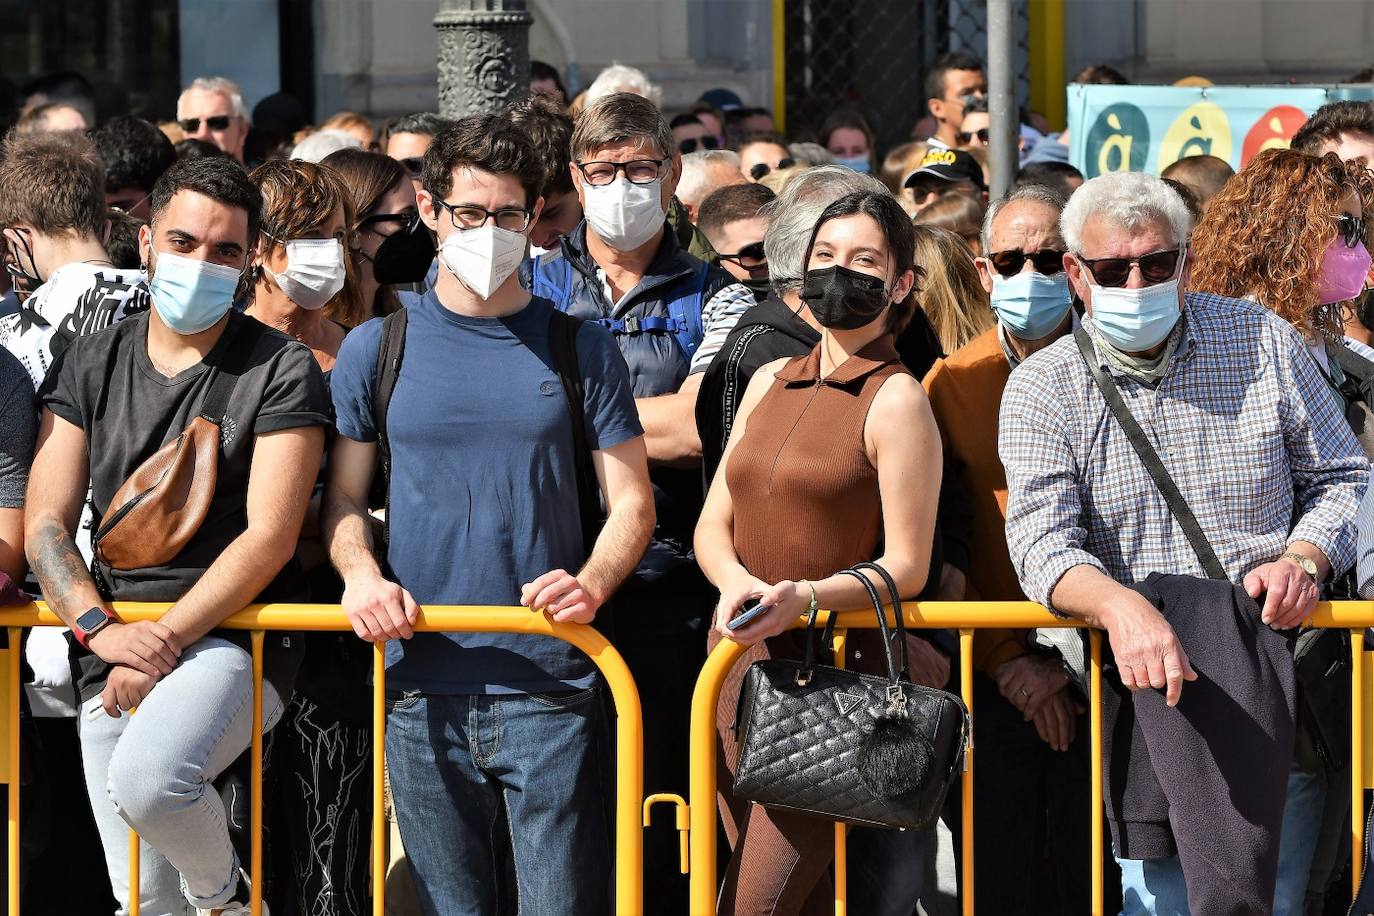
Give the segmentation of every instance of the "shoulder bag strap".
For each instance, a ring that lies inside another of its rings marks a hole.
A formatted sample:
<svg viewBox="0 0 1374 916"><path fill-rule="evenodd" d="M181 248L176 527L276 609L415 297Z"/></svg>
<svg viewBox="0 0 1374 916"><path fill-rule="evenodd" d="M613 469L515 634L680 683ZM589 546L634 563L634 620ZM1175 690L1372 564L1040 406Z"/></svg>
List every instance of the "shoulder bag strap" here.
<svg viewBox="0 0 1374 916"><path fill-rule="evenodd" d="M198 415L217 426L221 425L226 414L229 399L240 377L246 369L246 364L253 348L265 327L253 319L241 317L231 318L224 333L231 336L217 361L210 369L211 379Z"/></svg>
<svg viewBox="0 0 1374 916"><path fill-rule="evenodd" d="M1113 379L1101 368L1087 331L1080 325L1074 332L1075 341L1087 366L1106 402L1156 486L1164 497L1172 515L1188 539L1207 576L1213 579L1225 580L1229 578L1195 516L1145 433L1131 413Z"/></svg>
<svg viewBox="0 0 1374 916"><path fill-rule="evenodd" d="M573 447L580 519L584 540L584 551L590 556L600 530L602 518L599 484L597 480L586 430L585 399L586 394L576 350L576 336L582 321L559 310L555 309L550 312L549 336L551 360L564 390L572 425Z"/></svg>
<svg viewBox="0 0 1374 916"><path fill-rule="evenodd" d="M404 307L384 317L374 380L372 403L374 428L378 437L379 455L384 475L390 476L390 450L386 427L388 408L397 383L404 352L408 314Z"/></svg>

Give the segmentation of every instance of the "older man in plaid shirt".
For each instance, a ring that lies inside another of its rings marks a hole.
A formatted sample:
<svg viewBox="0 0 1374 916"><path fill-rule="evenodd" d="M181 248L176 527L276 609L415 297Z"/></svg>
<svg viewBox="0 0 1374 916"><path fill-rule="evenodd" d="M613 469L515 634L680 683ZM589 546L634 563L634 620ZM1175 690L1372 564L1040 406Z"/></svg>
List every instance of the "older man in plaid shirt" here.
<svg viewBox="0 0 1374 916"><path fill-rule="evenodd" d="M1313 609L1322 583L1355 561L1356 515L1370 468L1299 334L1259 304L1196 293L1186 294L1189 215L1179 196L1155 177L1115 172L1089 181L1073 197L1062 215L1066 270L1088 313L1083 322L1100 366L1109 373L1195 515L1229 578L1263 601L1262 621L1276 629L1296 627ZM1131 690L1166 689L1169 706L1177 703L1185 682L1197 677L1165 616L1129 586L1156 572L1205 576L1197 556L1095 383L1074 339L1069 336L1029 359L1009 380L1000 411L999 449L1008 477L1007 534L1011 555L1026 594L1056 611L1107 630L1122 682ZM1186 888L1177 859L1122 863L1128 913L1187 913ZM1287 880L1300 904L1311 852L1293 851L1287 810L1280 854L1279 897Z"/></svg>

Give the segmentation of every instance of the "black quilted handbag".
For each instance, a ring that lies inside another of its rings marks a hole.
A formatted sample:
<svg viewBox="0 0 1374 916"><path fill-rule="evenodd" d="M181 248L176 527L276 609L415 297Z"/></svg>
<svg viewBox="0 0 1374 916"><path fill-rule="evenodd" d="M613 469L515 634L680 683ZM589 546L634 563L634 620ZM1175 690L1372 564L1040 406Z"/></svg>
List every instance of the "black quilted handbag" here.
<svg viewBox="0 0 1374 916"><path fill-rule="evenodd" d="M803 661L767 660L752 663L743 680L736 717L739 753L733 793L739 798L782 809L865 826L926 830L936 822L949 790L960 771L969 733L969 713L960 698L946 691L910 684L904 626L896 586L885 570L867 562L845 572L863 582L872 600L885 647L886 678L816 664L816 614L808 618ZM885 608L871 582L858 569L872 569L885 581L892 599L901 667L894 661Z"/></svg>

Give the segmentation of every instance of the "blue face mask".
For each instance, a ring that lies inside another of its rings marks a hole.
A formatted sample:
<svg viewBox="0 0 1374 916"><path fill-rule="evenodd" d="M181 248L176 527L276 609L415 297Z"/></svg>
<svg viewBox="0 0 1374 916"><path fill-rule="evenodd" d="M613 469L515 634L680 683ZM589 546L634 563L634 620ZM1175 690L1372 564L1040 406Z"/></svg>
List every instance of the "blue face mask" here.
<svg viewBox="0 0 1374 916"><path fill-rule="evenodd" d="M860 173L869 173L871 170L871 164L868 156L858 156L854 157L835 157L836 164Z"/></svg>
<svg viewBox="0 0 1374 916"><path fill-rule="evenodd" d="M1139 289L1105 287L1089 284L1092 295L1090 306L1094 324L1108 343L1125 353L1139 353L1155 347L1167 338L1181 317L1178 292L1180 276L1171 280Z"/></svg>
<svg viewBox="0 0 1374 916"><path fill-rule="evenodd" d="M1026 271L1005 279L994 271L991 306L1008 332L1019 339L1028 341L1037 340L1050 334L1062 323L1071 305L1067 276L1063 271L1050 277L1034 271Z"/></svg>
<svg viewBox="0 0 1374 916"><path fill-rule="evenodd" d="M240 269L189 258L161 251L157 256L149 286L153 304L163 322L176 333L184 336L199 333L212 327L230 310L242 273Z"/></svg>

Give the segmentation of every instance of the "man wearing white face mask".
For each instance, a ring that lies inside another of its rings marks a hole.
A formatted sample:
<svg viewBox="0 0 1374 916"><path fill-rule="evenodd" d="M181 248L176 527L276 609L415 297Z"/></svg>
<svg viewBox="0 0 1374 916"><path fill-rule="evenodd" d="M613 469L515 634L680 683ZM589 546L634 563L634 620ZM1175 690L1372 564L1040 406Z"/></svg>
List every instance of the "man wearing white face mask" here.
<svg viewBox="0 0 1374 916"><path fill-rule="evenodd" d="M1103 681L1109 816L1129 914L1248 913L1271 911L1293 738L1295 700L1291 649L1284 634L1312 613L1322 583L1354 562L1356 514L1370 468L1300 337L1291 326L1258 304L1199 293L1185 294L1190 216L1180 196L1159 179L1137 173L1112 173L1090 180L1071 198L1061 218L1068 278L1087 309L1081 327L1018 367L1007 383L999 421L999 449L1009 481L1006 532L1012 560L1028 597L1107 631L1117 675Z"/></svg>
<svg viewBox="0 0 1374 916"><path fill-rule="evenodd" d="M229 841L224 804L210 784L247 748L251 739L253 680L247 633L216 629L224 619L255 600L302 600L305 582L294 554L329 420L322 376L306 347L231 309L260 219L261 196L238 165L224 158L179 161L157 181L151 200L152 223L140 231L140 246L151 280L152 311L72 342L58 357L39 392L43 409L26 519L28 556L48 602L73 632L81 698L79 725L86 782L121 914L129 909L129 828L141 834L141 904L144 912L238 916L249 912L250 888ZM72 536L89 481L100 537L110 539L124 514L112 506L131 477L136 493L153 453L211 422L216 472L204 512L181 544L163 529L141 531L137 557L97 552L94 578L78 553ZM297 661L286 634L268 634L262 697L266 728L280 717ZM156 622L123 623L110 609L112 601L174 602Z"/></svg>
<svg viewBox="0 0 1374 916"><path fill-rule="evenodd" d="M704 652L706 619L716 599L691 558L690 545L703 498L698 467L702 451L695 424L695 403L705 369L754 297L723 271L685 252L665 219L681 173L681 157L666 121L653 103L635 94L617 93L598 99L579 116L571 142L571 173L585 216L584 222L561 240L559 249L535 260L531 289L571 315L608 327L628 366L651 465L658 521L654 541L634 577L623 588L616 606L616 642L641 685L650 754L645 778L668 791L686 790L686 739L691 690ZM686 891L678 868L676 831L666 822L650 829L648 845L649 874L646 897L666 899Z"/></svg>
<svg viewBox="0 0 1374 916"><path fill-rule="evenodd" d="M590 623L642 555L654 521L643 438L626 369L607 331L589 322L575 322L523 288L516 271L542 204L543 167L529 137L506 118L474 115L440 131L426 154L418 212L438 237L441 269L435 287L407 310L363 324L347 337L330 379L340 435L331 453L323 521L326 546L345 584L343 606L360 638L387 642L387 685L392 694L385 748L396 814L424 913L496 912L498 901L545 914L607 913L610 863L600 768L608 739L596 669L581 652L561 641L528 635L412 632L419 604L523 605L561 622ZM389 470L385 569L375 560L367 506L379 449ZM490 826L505 818L520 886L498 888L491 876L503 874ZM609 508L603 526L595 516L601 501Z"/></svg>
<svg viewBox="0 0 1374 916"><path fill-rule="evenodd" d="M1085 717L1086 699L1069 685L1060 653L1036 649L1027 630L980 630L975 637L973 656L977 746L985 751L975 772L976 854L983 860L1005 863L1005 868L975 871L975 899L991 913L1029 913L1044 892L1040 877L1047 850L1052 850L1053 880L1062 900L1082 900L1089 894L1088 871L1083 867L1090 845L1088 826L1080 811L1089 803L1090 736ZM949 600L1025 601L1009 555L1005 536L1006 474L997 452L998 412L1008 380L1026 359L1063 337L1073 326L1073 309L1063 259L1066 250L1058 225L1064 202L1054 189L1030 185L991 204L982 227L985 256L976 260L982 283L999 323L935 365L924 381L945 447L945 474L963 485L971 515L970 542L965 550L947 548L939 598ZM1006 881L1006 874L1026 875L1023 880Z"/></svg>

